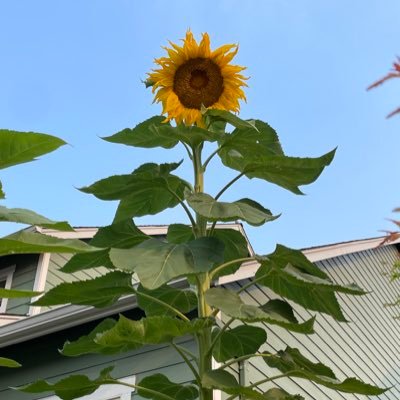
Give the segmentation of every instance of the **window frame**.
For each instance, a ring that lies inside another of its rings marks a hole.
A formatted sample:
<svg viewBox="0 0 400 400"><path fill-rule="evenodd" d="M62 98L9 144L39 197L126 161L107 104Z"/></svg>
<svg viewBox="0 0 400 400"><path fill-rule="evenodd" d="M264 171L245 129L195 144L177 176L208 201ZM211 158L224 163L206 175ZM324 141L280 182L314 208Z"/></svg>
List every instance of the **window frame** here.
<svg viewBox="0 0 400 400"><path fill-rule="evenodd" d="M16 268L16 265L11 265L11 266L1 269L0 270L0 282L5 280L5 289L11 289L13 276L14 273ZM1 298L0 296L0 314L6 314L8 299L9 298Z"/></svg>
<svg viewBox="0 0 400 400"><path fill-rule="evenodd" d="M118 384L107 384L99 387L96 391L91 394L81 397L76 400L131 400L131 397L135 390L134 388ZM134 385L136 381L136 375L131 375L117 380L122 382L127 383ZM53 395L51 396L41 398L37 400L60 400L59 396Z"/></svg>

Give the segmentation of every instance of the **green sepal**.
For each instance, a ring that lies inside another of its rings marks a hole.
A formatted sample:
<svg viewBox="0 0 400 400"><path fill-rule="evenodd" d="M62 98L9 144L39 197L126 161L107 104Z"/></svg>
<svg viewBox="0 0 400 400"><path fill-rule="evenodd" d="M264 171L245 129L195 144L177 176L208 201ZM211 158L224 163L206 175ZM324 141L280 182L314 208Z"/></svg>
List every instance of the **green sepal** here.
<svg viewBox="0 0 400 400"><path fill-rule="evenodd" d="M381 388L362 382L355 378L347 378L341 383L336 377L331 369L321 363L314 363L302 355L299 350L295 348L287 347L284 351L280 351L275 355L263 359L269 367L276 368L288 376L306 379L338 391L349 393L354 393L366 395L380 395L390 388Z"/></svg>
<svg viewBox="0 0 400 400"><path fill-rule="evenodd" d="M132 286L132 275L121 271L112 271L105 275L93 279L74 282L64 282L46 292L41 298L33 303L33 305L40 306L48 306L64 304L89 305L100 308L108 306L116 302L122 296L136 293Z"/></svg>
<svg viewBox="0 0 400 400"><path fill-rule="evenodd" d="M274 301L274 306L269 308L268 303L264 306L258 307L254 305L245 304L236 292L222 288L210 288L205 294L205 301L211 306L219 310L228 316L246 322L265 322L271 324L277 325L289 330L300 333L307 334L313 333L314 317L302 323L299 324L293 313L289 314L288 311L289 304L282 301L280 305Z"/></svg>
<svg viewBox="0 0 400 400"><path fill-rule="evenodd" d="M0 129L0 170L11 166L28 162L34 161L37 157L53 151L61 146L66 144L66 142L58 138L47 134L28 132L20 132L2 129Z"/></svg>
<svg viewBox="0 0 400 400"><path fill-rule="evenodd" d="M11 209L0 205L0 222L10 222L21 223L29 225L37 225L45 228L49 228L61 231L75 231L68 223L64 221L60 222L53 221L32 211L27 209L13 208Z"/></svg>
<svg viewBox="0 0 400 400"><path fill-rule="evenodd" d="M71 375L68 377L62 379L55 383L50 383L44 380L40 380L30 384L14 388L22 392L33 393L52 392L63 400L73 400L95 392L102 384L118 384L118 380L113 379L110 375L113 367L109 367L101 370L99 377L93 380L84 375Z"/></svg>
<svg viewBox="0 0 400 400"><path fill-rule="evenodd" d="M321 270L306 258L301 251L293 250L281 245L277 245L276 250L271 254L259 260L261 265L255 276L258 284L269 287L276 293L299 304L305 308L316 311L328 314L340 321L346 321L334 292L341 292L346 294L359 295L365 294L365 292L355 284L345 286L336 284Z"/></svg>
<svg viewBox="0 0 400 400"><path fill-rule="evenodd" d="M153 290L163 285L176 278L187 275L191 275L209 271L216 265L223 261L224 245L217 238L204 237L184 244L179 244L169 243L163 240L153 239L147 240L131 249L111 249L110 254L110 258L113 264L116 268L127 271L136 272L142 285L148 289Z"/></svg>
<svg viewBox="0 0 400 400"><path fill-rule="evenodd" d="M197 295L193 290L187 289L179 289L164 285L154 290L148 290L141 285L137 289L137 299L139 307L144 310L147 316L161 315L172 316L177 316L173 311L154 300L148 298L147 296L150 296L155 299L166 303L184 314L188 313L197 308L198 302Z"/></svg>
<svg viewBox="0 0 400 400"><path fill-rule="evenodd" d="M245 198L231 203L225 202L220 202L216 200L211 196L205 193L191 193L186 196L187 202L194 211L209 221L217 222L216 221L228 222L235 221L239 219L245 221L254 226L260 226L267 222L272 221L277 218L277 216L273 216L270 210L266 209L258 203L250 199Z"/></svg>
<svg viewBox="0 0 400 400"><path fill-rule="evenodd" d="M196 386L192 385L183 385L172 382L163 374L153 374L155 375L148 376L142 379L138 384L138 395L145 398L156 400L165 400L165 396L169 396L171 399L178 400L193 400L198 399L199 394ZM142 389L149 389L154 393L151 393L148 391ZM163 395L157 395L157 392Z"/></svg>

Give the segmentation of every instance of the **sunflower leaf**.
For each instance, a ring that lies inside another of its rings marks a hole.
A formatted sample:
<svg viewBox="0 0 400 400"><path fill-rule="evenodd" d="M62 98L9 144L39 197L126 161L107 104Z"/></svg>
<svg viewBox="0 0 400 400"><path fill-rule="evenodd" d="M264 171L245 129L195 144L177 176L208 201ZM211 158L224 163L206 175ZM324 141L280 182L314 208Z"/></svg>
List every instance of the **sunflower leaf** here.
<svg viewBox="0 0 400 400"><path fill-rule="evenodd" d="M110 259L117 268L128 271L135 271L138 275L141 282L147 289L154 290L174 279L181 276L197 274L211 270L217 264L223 262L223 255L224 247L222 242L215 238L208 238L204 237L187 243L179 244L169 243L162 240L154 239L150 239L138 245L131 249L111 249L110 254Z"/></svg>
<svg viewBox="0 0 400 400"><path fill-rule="evenodd" d="M257 131L254 120L243 120L234 114L229 112L230 111L215 109L206 109L203 113L204 117L208 118L210 121L210 123L214 123L218 121L222 121L228 123L236 128L250 128Z"/></svg>
<svg viewBox="0 0 400 400"><path fill-rule="evenodd" d="M118 381L113 379L109 374L114 367L109 367L101 370L99 377L93 380L84 375L71 375L68 377L62 379L55 383L50 383L44 380L40 380L33 383L15 388L16 389L23 392L32 393L53 392L63 400L73 400L90 394L96 391L102 384L118 384Z"/></svg>
<svg viewBox="0 0 400 400"><path fill-rule="evenodd" d="M211 306L219 310L230 317L246 322L258 322L260 321L280 326L286 329L296 332L306 334L313 333L313 326L315 318L312 318L306 322L300 323L294 318L294 314L288 313L288 303L282 301L281 304L275 303L272 307L267 304L261 307L253 305L245 304L236 292L222 288L211 288L206 292L205 297L206 302Z"/></svg>
<svg viewBox="0 0 400 400"><path fill-rule="evenodd" d="M40 133L11 131L11 130L0 129L0 170L14 165L34 161L37 157L53 151L61 146L67 144L62 139L49 135Z"/></svg>
<svg viewBox="0 0 400 400"><path fill-rule="evenodd" d="M114 271L107 274L90 280L73 282L64 282L46 292L41 298L32 304L39 306L47 306L65 304L71 303L77 305L91 305L100 308L108 306L116 302L122 296L136 293L132 286L132 275L121 271Z"/></svg>
<svg viewBox="0 0 400 400"><path fill-rule="evenodd" d="M0 357L0 367L12 368L16 368L21 367L21 364L20 364L16 361L8 358Z"/></svg>
<svg viewBox="0 0 400 400"><path fill-rule="evenodd" d="M270 288L276 293L299 304L308 309L328 314L340 321L346 321L335 295L335 291L355 295L361 295L366 293L356 285L350 285L344 286L336 284L330 280L328 276L305 257L301 251L293 250L279 244L274 252L266 257L260 259L260 266L255 277L257 280L258 284L266 286Z"/></svg>
<svg viewBox="0 0 400 400"><path fill-rule="evenodd" d="M389 389L387 388L381 388L362 382L355 378L347 378L341 383L336 377L331 369L321 363L314 363L302 355L299 350L295 348L287 347L284 351L280 351L275 355L263 359L269 367L276 368L289 376L306 379L338 391L349 393L356 393L366 395L380 395Z"/></svg>
<svg viewBox="0 0 400 400"><path fill-rule="evenodd" d="M162 147L166 149L172 148L178 144L178 140L174 137L169 136L167 132L157 129L164 126L164 124L170 125L165 122L165 117L161 116L154 116L149 119L139 124L134 128L127 128L111 136L101 138L109 142L118 143L130 146L146 148Z"/></svg>
<svg viewBox="0 0 400 400"><path fill-rule="evenodd" d="M36 225L47 228L50 228L62 231L74 231L72 227L68 223L64 221L60 222L53 221L30 210L25 209L15 208L10 209L0 205L0 221L13 222L26 224L31 225Z"/></svg>
<svg viewBox="0 0 400 400"><path fill-rule="evenodd" d="M183 385L172 382L163 374L153 374L155 375L148 376L144 378L139 382L138 395L144 398L147 398L155 400L165 400L165 396L168 396L173 399L178 400L193 400L197 399L199 394L196 386L192 385ZM149 393L146 389L149 389L153 392ZM157 392L161 394L157 396Z"/></svg>
<svg viewBox="0 0 400 400"><path fill-rule="evenodd" d="M189 205L199 214L204 217L209 221L222 221L226 222L233 221L240 219L247 222L251 225L256 226L262 225L266 222L272 221L277 218L277 216L273 216L269 210L264 208L258 203L249 199L241 199L232 203L224 202L220 202L216 200L211 196L205 193L191 193L185 197Z"/></svg>

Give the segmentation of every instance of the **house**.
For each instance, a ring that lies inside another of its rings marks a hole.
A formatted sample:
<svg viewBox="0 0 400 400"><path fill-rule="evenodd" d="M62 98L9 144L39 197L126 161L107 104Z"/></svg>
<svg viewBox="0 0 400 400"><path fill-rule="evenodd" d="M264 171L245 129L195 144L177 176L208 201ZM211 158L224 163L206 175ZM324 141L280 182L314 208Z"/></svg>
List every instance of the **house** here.
<svg viewBox="0 0 400 400"><path fill-rule="evenodd" d="M386 387L393 386L391 390L381 395L379 399L392 400L400 398L400 353L398 343L400 331L400 322L395 318L398 311L394 308L384 306L400 296L400 283L389 284L388 273L393 263L400 258L396 242L377 247L383 238L373 238L305 249L304 254L332 277L338 284L355 282L371 293L364 296L338 296L345 315L351 323L338 323L328 316L318 313L314 335L308 336L295 334L278 327L267 327L268 338L267 343L275 350L283 349L287 345L298 348L305 356L330 366L340 379L350 376L355 376L363 381ZM0 355L16 359L24 366L18 369L0 369L0 400L31 400L35 399L56 400L55 396L43 394L27 394L11 390L8 386L19 386L39 379L58 380L73 373L97 376L100 370L110 365L116 365L112 375L132 383L147 375L159 372L178 382L186 382L192 379L190 372L176 352L167 345L149 346L136 351L109 356L87 355L77 358L61 356L58 351L67 339L71 341L89 332L105 317L116 316L120 313L132 318L140 318L143 314L137 306L135 296L126 296L107 309L96 309L92 307L68 305L48 308L31 306L26 299L2 299L0 306ZM59 270L71 256L63 254L41 254L37 255L11 255L0 258L0 287L40 291L47 290L62 282L93 277L105 272L102 267L71 274L63 274ZM307 399L324 400L363 399L367 397L336 392L304 380L284 378L275 382L290 393L299 393ZM269 374L266 364L256 358L232 367L231 371L242 383L254 383ZM93 394L81 399L87 400L137 400L141 398L128 387L109 385L101 388ZM219 278L217 284L230 288L243 287L254 275L258 265L254 263L245 263L235 274ZM243 292L243 298L247 303L261 304L277 296L268 289L254 285ZM38 228L42 233L65 238L91 239L97 230L93 228L78 228L73 232L60 232ZM156 237L166 235L166 226L148 226L141 228L145 233ZM295 304L296 313L306 320L312 315ZM194 351L194 344L190 338L183 338L181 344ZM242 226L238 224L226 224L231 228L244 233ZM216 393L215 400L223 399L224 394Z"/></svg>

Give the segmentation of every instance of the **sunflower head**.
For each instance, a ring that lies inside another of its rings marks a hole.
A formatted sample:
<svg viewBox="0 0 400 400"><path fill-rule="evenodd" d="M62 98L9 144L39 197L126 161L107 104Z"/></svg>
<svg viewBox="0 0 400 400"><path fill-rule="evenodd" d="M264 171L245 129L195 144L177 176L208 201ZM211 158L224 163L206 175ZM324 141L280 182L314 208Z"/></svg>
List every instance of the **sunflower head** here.
<svg viewBox="0 0 400 400"><path fill-rule="evenodd" d="M196 42L191 31L187 31L182 47L170 42L171 47L165 47L168 56L154 60L159 67L147 75L157 102L161 102L163 107L163 114L166 114L166 121L175 120L177 124L183 123L187 125L197 124L202 127L203 123L201 108L210 108L238 112L240 107L239 100L246 100L242 87L247 86L245 82L247 78L241 74L245 67L229 64L238 51L238 46L233 44L224 45L212 51L210 47L210 40L207 33L203 34L200 43Z"/></svg>

